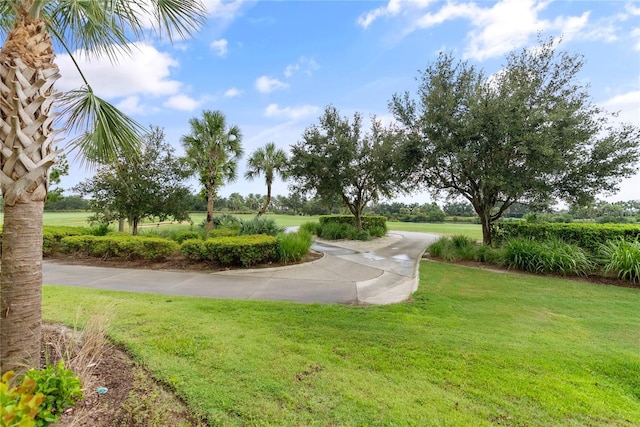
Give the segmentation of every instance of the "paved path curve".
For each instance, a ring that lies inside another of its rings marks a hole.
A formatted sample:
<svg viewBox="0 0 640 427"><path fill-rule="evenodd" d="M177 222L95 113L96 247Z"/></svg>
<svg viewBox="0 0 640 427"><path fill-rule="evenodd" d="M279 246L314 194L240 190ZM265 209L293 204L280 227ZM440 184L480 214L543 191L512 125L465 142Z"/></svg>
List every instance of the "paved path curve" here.
<svg viewBox="0 0 640 427"><path fill-rule="evenodd" d="M43 283L50 284L134 292L230 299L289 301L311 303L344 303L387 304L403 301L417 289L419 261L429 243L439 238L437 234L392 231L402 237L388 246L369 252L359 252L340 247L336 244L318 244L314 247L326 255L314 262L284 267L246 270L232 270L212 273L147 270L81 266L44 262L43 267Z"/></svg>

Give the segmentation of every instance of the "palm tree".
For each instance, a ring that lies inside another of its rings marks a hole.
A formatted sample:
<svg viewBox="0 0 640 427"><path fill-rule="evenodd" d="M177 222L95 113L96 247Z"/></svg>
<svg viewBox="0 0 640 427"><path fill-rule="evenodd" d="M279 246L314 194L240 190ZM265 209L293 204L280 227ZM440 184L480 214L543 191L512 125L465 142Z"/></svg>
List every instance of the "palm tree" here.
<svg viewBox="0 0 640 427"><path fill-rule="evenodd" d="M206 234L210 232L213 227L213 216L214 204L218 188L228 182L233 182L237 177L237 164L243 153L241 132L238 126L234 125L227 128L225 115L219 111L213 111L204 110L202 119L190 118L191 134L182 137L182 142L185 149L187 160L195 173L197 173L204 190L207 201L207 216L205 226Z"/></svg>
<svg viewBox="0 0 640 427"><path fill-rule="evenodd" d="M259 217L264 214L271 201L271 191L273 182L275 175L279 175L282 179L286 178L285 169L288 161L286 151L276 147L275 142L268 142L265 146L254 151L247 163L248 168L245 174L246 179L251 180L264 173L267 190L267 195L265 201L255 217Z"/></svg>
<svg viewBox="0 0 640 427"><path fill-rule="evenodd" d="M92 161L105 163L122 156L129 156L137 151L143 129L108 103L96 96L88 84L63 95L56 92L55 83L60 75L55 61L54 43L71 55L73 50L116 60L119 53L129 53L135 37L143 35L150 18L155 19L154 28L165 30L168 37L187 35L205 19L205 9L199 0L2 0L0 4L0 32L7 35L0 52L0 185L5 204L0 281L0 372L38 367L40 363L42 263L42 229L43 207L47 194L49 169L55 162L57 151L52 149L58 131L54 130L55 109L61 113L63 127L79 136L70 142L72 148Z"/></svg>

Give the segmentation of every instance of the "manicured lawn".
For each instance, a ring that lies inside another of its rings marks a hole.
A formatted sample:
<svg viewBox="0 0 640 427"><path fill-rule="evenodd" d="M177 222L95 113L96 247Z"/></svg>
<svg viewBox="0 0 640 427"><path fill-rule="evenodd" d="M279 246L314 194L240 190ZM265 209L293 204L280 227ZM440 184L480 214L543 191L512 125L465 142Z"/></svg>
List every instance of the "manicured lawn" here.
<svg viewBox="0 0 640 427"><path fill-rule="evenodd" d="M387 226L389 230L424 232L442 234L450 236L459 234L466 235L475 240L482 240L482 230L480 224L456 223L420 223L398 222L391 222L387 221Z"/></svg>
<svg viewBox="0 0 640 427"><path fill-rule="evenodd" d="M82 308L82 318L107 311L111 320L110 336L125 346L162 381L173 386L195 412L205 415L211 425L474 425L640 425L640 292L636 289L626 289L530 275L496 273L424 261L421 266L420 288L411 302L388 306L358 307L272 302L232 301L122 293L49 286L44 287L43 308L45 320L73 323L77 307Z"/></svg>

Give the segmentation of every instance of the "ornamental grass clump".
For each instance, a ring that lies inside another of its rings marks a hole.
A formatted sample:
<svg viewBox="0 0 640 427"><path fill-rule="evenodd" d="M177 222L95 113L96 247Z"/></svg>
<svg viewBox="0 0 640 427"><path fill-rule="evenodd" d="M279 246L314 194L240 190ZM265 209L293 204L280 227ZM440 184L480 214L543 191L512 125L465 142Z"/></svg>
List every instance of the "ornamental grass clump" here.
<svg viewBox="0 0 640 427"><path fill-rule="evenodd" d="M593 264L584 250L575 245L567 243L558 238L553 238L540 242L526 238L514 238L506 241L502 249L501 263L505 266L535 273L553 273L565 275L586 275L593 270Z"/></svg>
<svg viewBox="0 0 640 427"><path fill-rule="evenodd" d="M279 260L286 264L293 262L298 262L304 258L308 253L313 241L313 237L309 232L302 230L294 233L283 233L277 236L278 252L278 256Z"/></svg>
<svg viewBox="0 0 640 427"><path fill-rule="evenodd" d="M599 252L604 272L608 274L616 274L619 279L630 281L635 283L640 282L640 240L629 241L622 239L608 241L601 246Z"/></svg>
<svg viewBox="0 0 640 427"><path fill-rule="evenodd" d="M488 253L494 251L489 247L477 245L473 239L465 235L455 235L450 238L445 236L442 237L427 248L430 256L436 258L441 258L447 261L486 261L491 258L496 258Z"/></svg>

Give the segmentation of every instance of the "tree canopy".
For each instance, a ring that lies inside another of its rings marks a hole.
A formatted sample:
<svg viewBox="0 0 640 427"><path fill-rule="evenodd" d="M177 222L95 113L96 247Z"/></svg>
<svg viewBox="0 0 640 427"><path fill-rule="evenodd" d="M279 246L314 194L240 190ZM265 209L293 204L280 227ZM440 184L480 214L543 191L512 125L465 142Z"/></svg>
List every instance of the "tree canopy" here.
<svg viewBox="0 0 640 427"><path fill-rule="evenodd" d="M361 216L364 209L369 202L378 200L382 197L393 197L403 184L402 177L396 168L395 155L400 144L400 134L392 128L384 128L379 120L372 118L370 132L363 133L362 115L355 113L352 121L340 115L338 110L332 106L327 106L318 123L307 128L303 133L302 140L292 146L290 165L287 173L293 180L291 188L301 194L309 193L327 201L338 197L355 217L357 229L361 228Z"/></svg>
<svg viewBox="0 0 640 427"><path fill-rule="evenodd" d="M484 243L491 244L490 225L516 202L539 207L547 206L558 200L580 203L590 200L597 194L615 192L620 179L632 175L639 157L638 144L639 130L631 125L612 126L611 116L591 102L587 86L578 74L584 63L583 58L557 49L556 41L548 40L533 48L510 53L502 70L489 76L468 63L457 61L449 54L443 54L423 72L416 100L408 93L394 95L389 105L395 117L403 126L410 140L404 151L404 167L411 170L414 182L430 189L435 196L464 197L472 204L482 223Z"/></svg>
<svg viewBox="0 0 640 427"><path fill-rule="evenodd" d="M124 158L116 164L99 168L93 177L81 183L73 189L81 194L91 196L90 205L95 214L91 219L96 222L107 223L115 220L126 219L132 227L132 234L137 235L139 222L146 218L158 218L162 220L170 217L178 221L189 220L190 192L186 183L189 173L185 170L182 160L175 156L173 147L164 142L164 132L159 127L152 127L150 133L143 144L141 154L134 159Z"/></svg>

